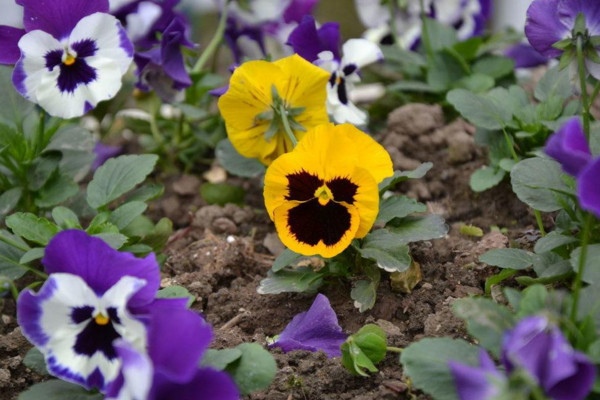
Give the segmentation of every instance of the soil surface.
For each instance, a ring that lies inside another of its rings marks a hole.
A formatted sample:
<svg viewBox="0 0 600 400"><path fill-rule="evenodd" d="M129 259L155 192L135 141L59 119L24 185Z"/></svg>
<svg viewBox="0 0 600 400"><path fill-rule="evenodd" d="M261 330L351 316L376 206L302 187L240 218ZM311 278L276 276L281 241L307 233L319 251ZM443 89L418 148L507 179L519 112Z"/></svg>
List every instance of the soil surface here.
<svg viewBox="0 0 600 400"><path fill-rule="evenodd" d="M395 169L413 169L423 162L432 161L435 165L423 180L402 183L396 190L427 204L430 213L442 214L450 228L447 238L412 245L412 255L422 268L422 281L408 294L392 292L388 274L383 274L375 308L360 314L350 298L350 283L324 287L320 290L329 298L344 331L350 335L367 323L379 324L387 334L389 346L403 347L424 337L466 337L464 326L451 312L452 303L459 298L483 293L485 279L498 271L478 263L478 256L490 249L508 247L513 240L524 246L537 236L533 214L513 195L508 182L479 195L471 191L468 185L470 174L485 163L487 154L473 143L474 128L460 119L446 125L440 106L409 104L389 114L387 129L375 137L390 151ZM264 278L276 254L283 249L264 210L260 180L241 180L231 177L228 182L241 185L248 191L246 207L205 205L196 193L204 177L165 177L166 195L152 206L152 216L171 218L178 229L170 239L166 251L168 258L162 270L162 286L179 285L186 287L196 298L192 308L202 313L215 328L214 348L229 348L244 342L255 342L266 346L266 338L279 334L294 316L310 307L315 295L300 294L260 295L255 292L260 280ZM391 353L379 366L380 371L369 378L351 376L343 367L339 359L327 359L324 354L299 351L284 354L278 349L272 349L278 365L278 374L269 388L247 398L276 400L301 399L395 399L428 398L405 382L397 355ZM22 359L30 347L16 324L14 300L1 298L0 343L0 400L13 399L30 385L45 378L23 366ZM460 234L460 227L465 224L480 227L485 234L482 238Z"/></svg>

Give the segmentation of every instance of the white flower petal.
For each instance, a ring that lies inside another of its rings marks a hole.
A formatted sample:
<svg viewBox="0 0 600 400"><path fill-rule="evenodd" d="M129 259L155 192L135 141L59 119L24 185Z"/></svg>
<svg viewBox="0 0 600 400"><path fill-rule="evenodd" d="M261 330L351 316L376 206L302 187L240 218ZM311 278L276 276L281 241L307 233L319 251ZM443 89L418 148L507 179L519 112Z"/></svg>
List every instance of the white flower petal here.
<svg viewBox="0 0 600 400"><path fill-rule="evenodd" d="M374 43L366 39L350 39L344 43L343 48L342 66L346 66L351 64L355 65L359 69L360 69L367 65L383 59L383 54L380 48Z"/></svg>
<svg viewBox="0 0 600 400"><path fill-rule="evenodd" d="M24 11L22 6L16 4L15 0L0 0L0 10L2 11L0 14L0 25L3 25L16 28L23 28L23 19Z"/></svg>
<svg viewBox="0 0 600 400"><path fill-rule="evenodd" d="M127 32L130 39L134 42L146 36L154 24L160 17L162 14L162 8L157 4L150 2L142 2L138 5L137 12L129 14L126 18Z"/></svg>

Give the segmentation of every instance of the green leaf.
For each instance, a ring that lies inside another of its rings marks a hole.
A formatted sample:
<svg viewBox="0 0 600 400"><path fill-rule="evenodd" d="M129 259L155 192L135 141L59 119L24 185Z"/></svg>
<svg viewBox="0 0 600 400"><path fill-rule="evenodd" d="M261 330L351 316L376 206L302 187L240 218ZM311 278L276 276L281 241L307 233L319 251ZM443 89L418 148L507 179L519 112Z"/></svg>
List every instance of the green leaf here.
<svg viewBox="0 0 600 400"><path fill-rule="evenodd" d="M433 51L437 51L442 50L447 48L451 48L458 42L457 34L456 30L441 23L434 19L430 18L425 18L425 26L428 32L429 38Z"/></svg>
<svg viewBox="0 0 600 400"><path fill-rule="evenodd" d="M144 236L142 243L147 245L151 247L154 251L158 253L163 249L173 232L173 226L172 221L165 217L160 220L154 227L152 231Z"/></svg>
<svg viewBox="0 0 600 400"><path fill-rule="evenodd" d="M234 362L239 359L242 355L242 351L236 347L231 349L224 349L220 350L214 349L208 349L204 354L200 365L203 367L210 367L219 371L223 370L230 364Z"/></svg>
<svg viewBox="0 0 600 400"><path fill-rule="evenodd" d="M27 244L19 237L10 233L5 230L0 230L0 275L12 280L18 279L26 273L27 269L19 262L21 258L25 253L24 249L28 249ZM14 246L8 243L14 243Z"/></svg>
<svg viewBox="0 0 600 400"><path fill-rule="evenodd" d="M164 186L160 184L148 184L140 187L132 192L127 198L127 202L135 202L133 201L147 202L155 199L161 196L164 192Z"/></svg>
<svg viewBox="0 0 600 400"><path fill-rule="evenodd" d="M45 360L43 354L36 347L32 347L27 353L23 359L23 364L27 367L33 370L37 373L43 376L49 375L46 366Z"/></svg>
<svg viewBox="0 0 600 400"><path fill-rule="evenodd" d="M50 178L58 167L61 158L59 154L52 153L44 156L41 156L34 161L33 165L28 174L28 185L31 190L36 191L40 189Z"/></svg>
<svg viewBox="0 0 600 400"><path fill-rule="evenodd" d="M230 173L241 177L252 178L264 174L266 169L264 165L260 163L257 159L246 158L238 153L228 139L224 139L218 143L215 150L215 156L219 163Z"/></svg>
<svg viewBox="0 0 600 400"><path fill-rule="evenodd" d="M66 382L67 381L57 380L51 380L35 384L26 391L19 395L18 400L101 400L105 397L101 393L95 392L88 392L82 386Z"/></svg>
<svg viewBox="0 0 600 400"><path fill-rule="evenodd" d="M286 248L275 260L271 268L272 271L275 272L279 271L287 266L291 265L304 257L303 255L296 253Z"/></svg>
<svg viewBox="0 0 600 400"><path fill-rule="evenodd" d="M422 164L414 170L410 171L394 171L394 174L390 177L384 179L379 185L379 189L380 193L390 190L396 185L409 179L419 179L425 176L428 171L433 167L433 163L427 162Z"/></svg>
<svg viewBox="0 0 600 400"><path fill-rule="evenodd" d="M576 242L577 240L575 237L566 235L556 231L554 231L541 238L536 242L534 249L535 253L539 254L547 252L563 246L569 244Z"/></svg>
<svg viewBox="0 0 600 400"><path fill-rule="evenodd" d="M453 304L453 312L460 318L466 321L468 333L480 342L481 345L492 353L497 357L499 356L504 333L514 325L514 318L511 312L507 308L496 303L490 299L484 298L464 298L455 301Z"/></svg>
<svg viewBox="0 0 600 400"><path fill-rule="evenodd" d="M148 206L144 202L138 201L133 201L124 204L120 206L112 212L109 218L109 222L117 226L121 230L125 228L136 218L140 215L146 210Z"/></svg>
<svg viewBox="0 0 600 400"><path fill-rule="evenodd" d="M600 283L600 244L593 244L587 246L587 255L586 253L584 272L582 278L583 281L590 284L595 284ZM571 266L576 273L579 269L581 251L581 246L572 252L570 258Z"/></svg>
<svg viewBox="0 0 600 400"><path fill-rule="evenodd" d="M428 215L424 216L411 216L400 219L393 220L388 227L389 231L397 236L394 240L398 240L398 244L407 244L412 242L436 239L443 238L447 233L449 229L442 217L438 215Z"/></svg>
<svg viewBox="0 0 600 400"><path fill-rule="evenodd" d="M567 274L572 273L572 268L569 260L565 260L558 254L551 252L540 253L535 255L533 268L536 274L540 278L548 278L560 276Z"/></svg>
<svg viewBox="0 0 600 400"><path fill-rule="evenodd" d="M244 343L236 347L243 354L237 360L227 366L225 370L230 374L238 387L242 395L247 395L253 392L264 389L269 386L273 379L277 370L277 366L273 356L259 345L255 343Z"/></svg>
<svg viewBox="0 0 600 400"><path fill-rule="evenodd" d="M190 293L185 287L174 285L176 286L171 286L164 288L160 290L156 293L156 298L167 298L171 299L176 298L188 298L187 306L188 308L192 305L195 300L195 296Z"/></svg>
<svg viewBox="0 0 600 400"><path fill-rule="evenodd" d="M500 130L512 121L512 114L510 110L503 107L496 101L484 96L475 94L465 89L453 89L447 95L447 101L454 106L455 109L460 112L463 117L478 127L491 130Z"/></svg>
<svg viewBox="0 0 600 400"><path fill-rule="evenodd" d="M16 187L6 191L0 195L0 222L3 216L5 216L11 212L15 208L19 201L21 197L22 193L22 188Z"/></svg>
<svg viewBox="0 0 600 400"><path fill-rule="evenodd" d="M553 160L542 158L532 158L523 160L514 166L511 172L511 179L513 190L519 199L534 209L545 212L552 212L562 209L562 205L557 199L556 191L569 193L571 191L562 179L563 173L560 164Z"/></svg>
<svg viewBox="0 0 600 400"><path fill-rule="evenodd" d="M474 93L482 93L489 90L493 88L495 84L494 78L484 74L476 73L465 77L456 82L454 85L455 88L462 88L470 91Z"/></svg>
<svg viewBox="0 0 600 400"><path fill-rule="evenodd" d="M52 217L55 223L62 229L82 229L77 216L71 209L61 206L57 206L52 211Z"/></svg>
<svg viewBox="0 0 600 400"><path fill-rule="evenodd" d="M440 90L435 89L428 84L424 82L418 81L406 81L402 80L385 87L388 92L408 92L431 93L436 93Z"/></svg>
<svg viewBox="0 0 600 400"><path fill-rule="evenodd" d="M435 53L427 71L427 84L434 90L440 92L444 91L452 87L455 83L463 78L467 75L463 66L464 61L456 52L443 51Z"/></svg>
<svg viewBox="0 0 600 400"><path fill-rule="evenodd" d="M384 359L387 349L387 338L384 332L379 326L372 324L367 324L361 328L358 332L348 337L344 344L341 345L342 357L342 363L348 371L355 375L368 376L365 369L371 372L377 372L375 365Z"/></svg>
<svg viewBox="0 0 600 400"><path fill-rule="evenodd" d="M92 180L89 184L87 190L87 199L90 206L97 209L106 205L132 189L144 180L152 171L158 159L157 155L125 155L119 157L110 159L96 171Z"/></svg>
<svg viewBox="0 0 600 400"><path fill-rule="evenodd" d="M38 192L35 201L36 205L41 208L47 208L52 207L67 200L79 192L79 186L69 176L57 173L55 173Z"/></svg>
<svg viewBox="0 0 600 400"><path fill-rule="evenodd" d="M27 116L34 111L34 104L26 99L16 91L12 82L13 68L11 67L2 65L0 68L0 85L3 89L2 94L0 97L0 122L7 124L13 127L20 127Z"/></svg>
<svg viewBox="0 0 600 400"><path fill-rule="evenodd" d="M548 291L542 284L535 284L522 291L522 295L518 309L517 318L536 314L546 309L546 301L548 297Z"/></svg>
<svg viewBox="0 0 600 400"><path fill-rule="evenodd" d="M508 248L506 249L492 249L479 257L479 261L489 265L507 269L521 270L532 266L534 261L534 254L524 250Z"/></svg>
<svg viewBox="0 0 600 400"><path fill-rule="evenodd" d="M291 270L281 270L276 272L269 270L266 278L261 281L257 291L260 294L278 294L288 292L314 292L322 284L323 274L315 271L311 268L303 267Z"/></svg>
<svg viewBox="0 0 600 400"><path fill-rule="evenodd" d="M59 231L57 226L53 224L48 220L44 218L39 218L33 214L29 213L23 213L19 212L11 215L6 220L6 225L16 234L27 240L41 245L46 246L55 234Z"/></svg>
<svg viewBox="0 0 600 400"><path fill-rule="evenodd" d="M88 153L92 151L95 145L95 141L91 132L77 124L71 124L60 128L52 137L44 152L55 151L59 151L64 154L67 151L82 152L86 152Z"/></svg>
<svg viewBox="0 0 600 400"><path fill-rule="evenodd" d="M92 235L105 241L112 248L117 250L121 248L128 240L127 236L119 233L111 232L102 232L104 233L99 233Z"/></svg>
<svg viewBox="0 0 600 400"><path fill-rule="evenodd" d="M32 261L43 258L45 252L45 248L33 248L24 253L23 256L20 258L19 263L22 264L27 264Z"/></svg>
<svg viewBox="0 0 600 400"><path fill-rule="evenodd" d="M408 376L415 387L422 390L437 400L458 400L453 377L447 363L451 360L467 365L478 366L479 348L460 339L440 338L426 338L410 345L402 352L400 361L404 369L404 373Z"/></svg>
<svg viewBox="0 0 600 400"><path fill-rule="evenodd" d="M203 183L200 189L201 197L209 204L217 204L222 206L229 203L237 204L241 204L244 202L245 192L243 188L233 185L225 183Z"/></svg>
<svg viewBox="0 0 600 400"><path fill-rule="evenodd" d="M491 55L480 59L473 65L472 69L474 73L479 73L487 75L494 79L499 79L511 74L514 70L515 63L513 59L507 57L496 55Z"/></svg>
<svg viewBox="0 0 600 400"><path fill-rule="evenodd" d="M360 280L355 282L354 286L351 291L351 297L354 302L354 306L361 312L367 311L372 308L375 304L377 293L377 288L379 284L379 280L372 280Z"/></svg>
<svg viewBox="0 0 600 400"><path fill-rule="evenodd" d="M378 224L385 224L395 218L402 218L414 213L424 213L427 209L426 205L405 196L392 196L381 201L376 222Z"/></svg>
<svg viewBox="0 0 600 400"><path fill-rule="evenodd" d="M568 70L560 70L557 65L547 71L545 75L540 80L535 88L534 93L535 98L541 102L546 101L548 98L556 96L564 100L569 99L573 94L573 90L570 83L569 74Z"/></svg>
<svg viewBox="0 0 600 400"><path fill-rule="evenodd" d="M475 192L482 192L492 188L496 186L503 180L507 173L504 170L489 166L485 166L473 172L470 178L470 182L469 182L471 189Z"/></svg>
<svg viewBox="0 0 600 400"><path fill-rule="evenodd" d="M362 245L358 250L362 257L374 260L378 267L390 272L402 272L408 269L411 263L410 249L408 245L397 242L397 235L391 233L385 229L379 229L366 236L363 240Z"/></svg>

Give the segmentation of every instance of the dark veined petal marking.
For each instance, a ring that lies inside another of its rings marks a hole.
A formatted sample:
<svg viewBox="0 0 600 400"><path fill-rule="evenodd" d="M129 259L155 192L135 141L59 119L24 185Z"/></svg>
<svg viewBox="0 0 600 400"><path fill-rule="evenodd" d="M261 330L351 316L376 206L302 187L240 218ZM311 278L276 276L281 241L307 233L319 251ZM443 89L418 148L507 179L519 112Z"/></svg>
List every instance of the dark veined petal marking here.
<svg viewBox="0 0 600 400"><path fill-rule="evenodd" d="M66 92L73 93L80 84L86 85L95 80L96 80L97 76L95 68L89 66L85 60L81 57L77 57L75 61L72 65L66 65L63 63L60 64L60 75L59 73L57 84L61 92Z"/></svg>
<svg viewBox="0 0 600 400"><path fill-rule="evenodd" d="M345 66L344 65L343 72L345 76L347 76L353 73L357 70L357 65L353 64L349 64Z"/></svg>
<svg viewBox="0 0 600 400"><path fill-rule="evenodd" d="M44 57L46 61L46 65L45 65L48 70L51 71L57 66L62 64L62 60L63 50L57 49L59 50L53 50L46 53Z"/></svg>
<svg viewBox="0 0 600 400"><path fill-rule="evenodd" d="M94 307L88 306L85 306L81 307L77 307L72 309L71 315L71 319L74 323L78 324L92 318L92 312L94 311Z"/></svg>
<svg viewBox="0 0 600 400"><path fill-rule="evenodd" d="M91 39L86 39L76 42L71 45L72 49L76 52L77 57L80 58L90 57L95 55L98 49L95 41Z"/></svg>
<svg viewBox="0 0 600 400"><path fill-rule="evenodd" d="M303 170L302 171L287 175L289 193L286 197L286 200L305 201L309 200L315 197L315 191L323 185L324 181L317 176L311 174Z"/></svg>
<svg viewBox="0 0 600 400"><path fill-rule="evenodd" d="M116 351L112 344L114 340L121 337L116 331L113 326L113 320L104 325L99 325L93 320L77 335L73 350L78 354L91 357L97 352L101 352L110 360L111 360L117 357Z"/></svg>
<svg viewBox="0 0 600 400"><path fill-rule="evenodd" d="M338 243L351 226L351 216L347 208L340 204L330 201L323 207L316 198L299 205L289 210L288 215L288 227L299 242L312 246L317 245L321 239L326 246L332 246Z"/></svg>
<svg viewBox="0 0 600 400"><path fill-rule="evenodd" d="M340 202L345 202L350 204L354 204L354 197L357 192L358 186L352 182L347 178L338 177L329 181L326 183L333 195L335 201Z"/></svg>
<svg viewBox="0 0 600 400"><path fill-rule="evenodd" d="M339 99L342 104L347 105L348 103L348 99L346 87L345 80L344 78L340 78L337 90L338 97Z"/></svg>

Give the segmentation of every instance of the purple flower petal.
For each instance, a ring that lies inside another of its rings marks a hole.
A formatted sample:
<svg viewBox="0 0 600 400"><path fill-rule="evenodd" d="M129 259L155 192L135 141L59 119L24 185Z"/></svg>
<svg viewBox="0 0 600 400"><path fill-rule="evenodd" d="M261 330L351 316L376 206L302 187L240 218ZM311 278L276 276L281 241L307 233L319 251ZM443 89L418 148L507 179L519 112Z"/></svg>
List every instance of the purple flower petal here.
<svg viewBox="0 0 600 400"><path fill-rule="evenodd" d="M18 0L16 2L24 7L24 25L27 32L35 30L42 30L52 35L56 38L60 40L68 37L71 32L82 18L98 12L107 13L109 9L109 0Z"/></svg>
<svg viewBox="0 0 600 400"><path fill-rule="evenodd" d="M527 11L527 19L525 29L525 33L531 45L541 54L549 58L559 57L562 53L561 50L552 47L555 43L569 36L572 26L566 25L561 21L558 9L560 0L535 0L530 6Z"/></svg>
<svg viewBox="0 0 600 400"><path fill-rule="evenodd" d="M159 267L153 252L145 258L137 258L132 254L118 251L113 249L101 239L93 237L82 231L76 230L67 230L59 233L52 239L46 248L44 257L42 261L48 274L63 272L78 275L100 296L125 276L132 276L146 280L146 285L131 298L129 305L133 307L149 303L153 300L160 283Z"/></svg>
<svg viewBox="0 0 600 400"><path fill-rule="evenodd" d="M300 23L305 16L311 14L313 9L320 0L292 0L289 5L285 10L283 16L285 23L289 23L293 22Z"/></svg>
<svg viewBox="0 0 600 400"><path fill-rule="evenodd" d="M515 62L515 68L531 68L546 64L548 62L547 58L543 56L539 53L530 45L526 43L519 43L507 49L504 54L507 57L512 58Z"/></svg>
<svg viewBox="0 0 600 400"><path fill-rule="evenodd" d="M22 29L6 26L0 26L0 64L15 64L18 60L21 54L18 44L19 40L26 32Z"/></svg>
<svg viewBox="0 0 600 400"><path fill-rule="evenodd" d="M592 155L584 133L582 125L579 117L574 117L564 124L561 129L552 135L546 143L545 152L561 164L564 171L570 175L577 176L586 165L590 162Z"/></svg>
<svg viewBox="0 0 600 400"><path fill-rule="evenodd" d="M335 60L340 60L340 39L339 24L334 22L325 24L317 30L315 19L310 15L306 15L298 26L293 30L288 39L287 44L291 46L295 52L308 61L313 62L318 59L318 54L324 51L332 51Z"/></svg>
<svg viewBox="0 0 600 400"><path fill-rule="evenodd" d="M191 86L192 82L190 76L186 70L183 55L181 51L181 45L190 48L194 48L194 44L188 39L188 27L181 18L175 18L163 33L161 44L161 64L166 74L173 79L175 89L182 89Z"/></svg>
<svg viewBox="0 0 600 400"><path fill-rule="evenodd" d="M148 400L171 400L175 399L180 400L238 400L240 395L236 386L232 379L227 373L207 368L199 368L195 373L191 380L185 383L178 383L167 380L159 374L155 374L153 388Z"/></svg>
<svg viewBox="0 0 600 400"><path fill-rule="evenodd" d="M448 364L454 379L455 386L460 400L484 400L489 399L498 394L499 389L490 381L489 377L494 377L498 380L506 380L498 371L493 361L485 351L481 348L479 356L479 366L475 367L463 364L453 361L449 361Z"/></svg>
<svg viewBox="0 0 600 400"><path fill-rule="evenodd" d="M93 150L96 157L91 167L91 171L95 171L109 159L117 156L123 153L123 146L113 146L104 144L101 142L97 142Z"/></svg>
<svg viewBox="0 0 600 400"><path fill-rule="evenodd" d="M569 27L574 27L577 16L581 13L583 14L586 21L586 26L591 36L600 35L600 2L596 1L582 0L560 0L558 4L558 13L563 24Z"/></svg>
<svg viewBox="0 0 600 400"><path fill-rule="evenodd" d="M599 183L600 171L600 158L597 158L584 169L578 177L577 183L578 189L578 197L582 208L591 212L596 215L596 217L600 218L600 187Z"/></svg>
<svg viewBox="0 0 600 400"><path fill-rule="evenodd" d="M549 325L548 320L544 317L535 316L523 319L515 328L505 334L503 341L503 346L502 361L508 372L512 372L516 368L521 367L527 370L532 376L537 377L542 376L546 365L546 357L551 349L551 338L544 334Z"/></svg>
<svg viewBox="0 0 600 400"><path fill-rule="evenodd" d="M155 371L161 374L171 382L185 382L191 379L195 372L199 361L212 340L212 329L198 313L188 310L185 306L187 299L164 299L155 301L150 307L148 334L148 348L149 354L155 366Z"/></svg>
<svg viewBox="0 0 600 400"><path fill-rule="evenodd" d="M321 350L325 352L328 357L337 357L341 356L340 346L347 339L338 323L337 317L326 296L319 294L308 311L296 315L279 336L279 338L269 347L280 347L285 353L294 350L306 350L315 352Z"/></svg>

